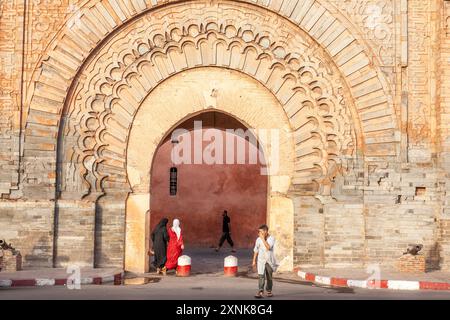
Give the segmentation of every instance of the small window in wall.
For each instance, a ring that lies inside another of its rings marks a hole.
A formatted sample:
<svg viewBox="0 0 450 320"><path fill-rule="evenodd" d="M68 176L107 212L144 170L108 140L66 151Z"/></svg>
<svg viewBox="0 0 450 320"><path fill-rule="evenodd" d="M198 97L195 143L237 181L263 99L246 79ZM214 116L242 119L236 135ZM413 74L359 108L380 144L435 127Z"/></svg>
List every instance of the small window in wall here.
<svg viewBox="0 0 450 320"><path fill-rule="evenodd" d="M424 196L426 193L426 187L416 187L415 195L418 196Z"/></svg>
<svg viewBox="0 0 450 320"><path fill-rule="evenodd" d="M172 167L171 169L170 167L170 196L176 196L177 192L177 169L176 167Z"/></svg>

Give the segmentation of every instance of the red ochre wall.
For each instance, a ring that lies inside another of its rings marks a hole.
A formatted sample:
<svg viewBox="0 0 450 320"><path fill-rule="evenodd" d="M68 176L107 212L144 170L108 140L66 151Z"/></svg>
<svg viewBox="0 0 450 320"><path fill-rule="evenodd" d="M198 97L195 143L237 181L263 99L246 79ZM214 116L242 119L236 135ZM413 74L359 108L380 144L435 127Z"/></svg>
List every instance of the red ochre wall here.
<svg viewBox="0 0 450 320"><path fill-rule="evenodd" d="M172 149L171 135L162 143L154 157L151 180L151 230L164 217L168 217L170 226L173 218L180 218L185 245L195 247L209 247L216 246L222 232L222 211L226 209L231 220L232 237L236 247L252 247L257 236L257 228L266 221L268 176L261 175L261 164L242 164L187 164L175 165L178 169L178 190L176 196L169 196L169 170L172 165L171 154ZM195 121L202 121L203 132L209 128L216 128L225 138L225 129L246 128L239 122L233 118L224 114L215 112L207 112L199 115L186 121L177 128L189 129L192 136ZM246 159L248 159L248 148L256 148L246 140ZM203 142L204 149L211 142Z"/></svg>

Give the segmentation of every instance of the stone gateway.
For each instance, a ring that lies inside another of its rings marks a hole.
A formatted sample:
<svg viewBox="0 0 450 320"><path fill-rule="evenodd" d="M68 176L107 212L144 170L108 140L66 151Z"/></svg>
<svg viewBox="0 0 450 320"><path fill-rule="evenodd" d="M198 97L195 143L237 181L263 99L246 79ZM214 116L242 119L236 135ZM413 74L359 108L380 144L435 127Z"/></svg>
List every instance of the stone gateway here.
<svg viewBox="0 0 450 320"><path fill-rule="evenodd" d="M375 263L393 267L409 243L421 243L427 269L450 270L450 3L446 0L283 0L199 0L193 1L151 0L82 0L42 1L13 0L0 3L0 236L20 250L24 268L71 266L119 267L138 272L147 271L150 229L165 212L164 204L188 223L185 242L205 246L209 243L202 223L220 231L221 206L229 205L232 224L241 233L237 238L244 246L257 235L242 225L267 223L278 244L277 255L281 271L299 267L363 267ZM267 162L269 174L263 178L250 176L261 166L235 167L215 163L212 168L178 167L178 193L169 194L169 159L165 150L174 130L198 117L219 131L229 127L277 132L277 139L263 145L264 157L276 152L279 163ZM182 199L189 199L189 211L183 212ZM196 192L202 185L199 181L209 182L204 192Z"/></svg>

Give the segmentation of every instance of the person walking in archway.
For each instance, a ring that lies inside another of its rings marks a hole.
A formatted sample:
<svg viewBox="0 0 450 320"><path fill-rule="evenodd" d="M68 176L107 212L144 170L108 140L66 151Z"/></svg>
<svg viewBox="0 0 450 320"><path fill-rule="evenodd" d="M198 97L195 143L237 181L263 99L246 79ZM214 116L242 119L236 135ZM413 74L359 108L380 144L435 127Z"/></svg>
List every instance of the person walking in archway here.
<svg viewBox="0 0 450 320"><path fill-rule="evenodd" d="M229 218L227 210L224 210L223 215L222 213L223 218L222 235L219 242L219 246L215 248L215 251L218 252L226 240L230 245L232 249L232 252L237 252L234 248L234 243L231 237L231 226L230 228L231 219Z"/></svg>
<svg viewBox="0 0 450 320"><path fill-rule="evenodd" d="M165 276L167 270L165 266L167 259L167 244L169 240L169 237L167 229L167 223L170 221L166 218L163 218L154 229L151 234L151 239L153 243L153 247L154 259L153 264L156 269L157 274L161 273Z"/></svg>
<svg viewBox="0 0 450 320"><path fill-rule="evenodd" d="M181 255L183 250L184 250L184 246L181 228L180 227L180 223L179 219L173 219L172 227L168 229L169 239L167 251L167 260L165 266L167 270L176 269L178 264L178 259Z"/></svg>

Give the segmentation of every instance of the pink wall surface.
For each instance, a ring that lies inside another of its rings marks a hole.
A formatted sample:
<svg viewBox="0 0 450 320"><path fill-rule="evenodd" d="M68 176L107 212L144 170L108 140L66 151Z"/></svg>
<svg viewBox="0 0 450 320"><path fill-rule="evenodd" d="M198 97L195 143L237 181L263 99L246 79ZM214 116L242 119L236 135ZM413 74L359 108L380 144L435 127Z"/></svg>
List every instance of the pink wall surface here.
<svg viewBox="0 0 450 320"><path fill-rule="evenodd" d="M164 216L170 219L170 226L172 219L176 218L180 219L184 239L186 246L201 247L209 247L216 246L222 233L222 211L226 209L231 220L232 237L236 247L252 247L257 236L257 229L261 224L266 223L267 199L268 177L260 174L262 163L249 164L248 157L249 150L256 152L255 146L239 137L245 144L246 164L181 164L175 165L178 170L178 188L176 196L170 196L169 189L169 171L173 164L171 154L173 146L170 135L160 146L154 158L151 179L151 230ZM199 115L186 121L177 128L186 128L192 136L195 121L202 121L203 130L197 132L204 132L209 128L215 128L225 138L225 129L246 128L236 120L224 114L215 112L207 112ZM203 142L203 150L207 145L211 142ZM194 154L192 142L192 156Z"/></svg>

